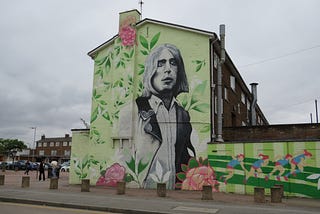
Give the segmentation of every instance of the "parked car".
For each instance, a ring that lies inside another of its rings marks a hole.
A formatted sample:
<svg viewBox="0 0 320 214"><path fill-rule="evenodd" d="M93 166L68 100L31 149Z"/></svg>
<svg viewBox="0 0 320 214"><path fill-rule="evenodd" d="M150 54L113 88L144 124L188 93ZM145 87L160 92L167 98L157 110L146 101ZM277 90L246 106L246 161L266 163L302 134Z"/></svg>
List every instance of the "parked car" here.
<svg viewBox="0 0 320 214"><path fill-rule="evenodd" d="M25 170L26 168L26 161L22 160L17 161L8 163L6 168L10 170Z"/></svg>
<svg viewBox="0 0 320 214"><path fill-rule="evenodd" d="M60 172L69 172L70 168L70 162L67 164L62 164L60 170Z"/></svg>

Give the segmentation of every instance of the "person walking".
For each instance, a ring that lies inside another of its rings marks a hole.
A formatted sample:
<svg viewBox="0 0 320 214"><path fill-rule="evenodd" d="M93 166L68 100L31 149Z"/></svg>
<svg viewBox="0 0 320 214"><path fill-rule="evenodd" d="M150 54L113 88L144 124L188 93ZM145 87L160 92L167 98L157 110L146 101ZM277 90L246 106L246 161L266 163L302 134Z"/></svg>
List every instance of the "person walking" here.
<svg viewBox="0 0 320 214"><path fill-rule="evenodd" d="M24 174L28 175L30 168L31 165L29 161L27 161L26 164L26 168Z"/></svg>
<svg viewBox="0 0 320 214"><path fill-rule="evenodd" d="M43 161L42 160L39 166L39 180L40 182L42 177L44 182L45 180L45 169Z"/></svg>

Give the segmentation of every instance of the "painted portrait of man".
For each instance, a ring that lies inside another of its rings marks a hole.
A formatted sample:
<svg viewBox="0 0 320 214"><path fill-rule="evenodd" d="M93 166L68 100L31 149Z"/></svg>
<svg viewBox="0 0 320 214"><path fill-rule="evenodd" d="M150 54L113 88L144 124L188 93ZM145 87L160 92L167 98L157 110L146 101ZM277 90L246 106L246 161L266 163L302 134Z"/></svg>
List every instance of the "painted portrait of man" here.
<svg viewBox="0 0 320 214"><path fill-rule="evenodd" d="M154 188L157 182L167 182L167 189L174 189L176 181L176 173L181 172L181 164L187 164L190 158L195 156L195 150L190 140L192 130L189 113L181 106L176 98L180 93L189 92L189 88L183 60L180 52L178 48L171 44L162 44L152 50L146 59L143 80L144 89L141 96L136 99L134 104L131 105L133 111L120 112L119 128L121 129L130 126L127 130L132 130L134 149L134 154L137 167L142 164L147 164L146 170L137 177L142 181L142 186L146 188ZM128 125L129 121L133 121L132 125Z"/></svg>

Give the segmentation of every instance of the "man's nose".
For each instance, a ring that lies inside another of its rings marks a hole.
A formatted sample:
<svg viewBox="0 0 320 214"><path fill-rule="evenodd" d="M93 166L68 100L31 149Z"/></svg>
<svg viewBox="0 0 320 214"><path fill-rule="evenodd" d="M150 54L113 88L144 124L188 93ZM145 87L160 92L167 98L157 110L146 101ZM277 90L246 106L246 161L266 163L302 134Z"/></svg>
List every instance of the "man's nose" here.
<svg viewBox="0 0 320 214"><path fill-rule="evenodd" d="M169 62L166 62L165 65L165 71L163 72L167 73L170 73L171 71L171 66Z"/></svg>

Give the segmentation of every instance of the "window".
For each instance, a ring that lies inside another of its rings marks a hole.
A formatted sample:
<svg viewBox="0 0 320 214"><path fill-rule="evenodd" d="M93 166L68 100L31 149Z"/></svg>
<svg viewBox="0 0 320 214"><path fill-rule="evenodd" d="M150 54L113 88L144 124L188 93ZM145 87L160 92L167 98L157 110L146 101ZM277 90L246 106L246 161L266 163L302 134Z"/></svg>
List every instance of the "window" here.
<svg viewBox="0 0 320 214"><path fill-rule="evenodd" d="M230 78L230 86L234 92L235 90L235 77L231 75Z"/></svg>
<svg viewBox="0 0 320 214"><path fill-rule="evenodd" d="M70 150L64 150L64 156L70 156Z"/></svg>
<svg viewBox="0 0 320 214"><path fill-rule="evenodd" d="M57 150L51 150L51 156L56 156L57 154Z"/></svg>
<svg viewBox="0 0 320 214"><path fill-rule="evenodd" d="M36 147L42 147L42 143L40 142L39 141L37 145L39 145Z"/></svg>
<svg viewBox="0 0 320 214"><path fill-rule="evenodd" d="M242 113L241 112L241 108L240 110L241 106L239 102L237 106L238 114Z"/></svg>
<svg viewBox="0 0 320 214"><path fill-rule="evenodd" d="M54 142L50 142L50 147L54 147L55 143Z"/></svg>
<svg viewBox="0 0 320 214"><path fill-rule="evenodd" d="M57 147L61 146L60 145L60 142L56 142L55 145Z"/></svg>
<svg viewBox="0 0 320 214"><path fill-rule="evenodd" d="M241 101L244 105L246 101L246 97L244 93L242 91L241 93Z"/></svg>
<svg viewBox="0 0 320 214"><path fill-rule="evenodd" d="M47 147L47 142L44 142L43 145L43 147Z"/></svg>
<svg viewBox="0 0 320 214"><path fill-rule="evenodd" d="M44 156L44 150L40 150L39 152L39 156Z"/></svg>
<svg viewBox="0 0 320 214"><path fill-rule="evenodd" d="M69 143L69 146L73 145L72 144L71 140Z"/></svg>
<svg viewBox="0 0 320 214"><path fill-rule="evenodd" d="M68 146L68 142L64 141L66 142L63 142L63 146Z"/></svg>

